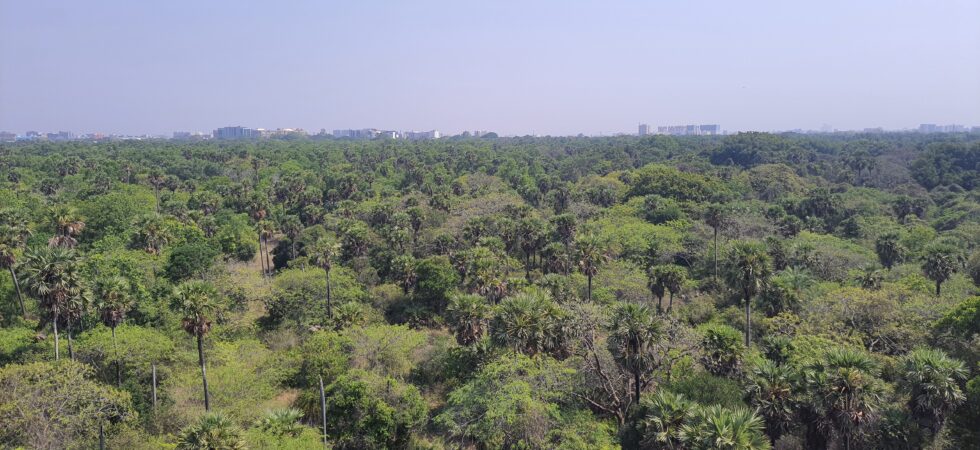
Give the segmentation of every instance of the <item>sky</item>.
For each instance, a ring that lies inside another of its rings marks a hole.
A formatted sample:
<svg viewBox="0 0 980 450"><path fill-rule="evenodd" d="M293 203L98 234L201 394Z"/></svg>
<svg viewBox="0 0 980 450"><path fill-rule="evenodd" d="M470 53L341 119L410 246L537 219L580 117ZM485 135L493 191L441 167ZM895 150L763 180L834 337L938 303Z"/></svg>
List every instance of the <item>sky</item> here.
<svg viewBox="0 0 980 450"><path fill-rule="evenodd" d="M724 130L911 128L921 123L980 125L980 0L744 1L415 0L411 1L257 1L235 0L102 1L0 0L0 130L22 133L27 130L151 134L210 130L223 126L320 129L369 128L404 130L492 130L504 135L550 135L635 133L637 125L720 124Z"/></svg>

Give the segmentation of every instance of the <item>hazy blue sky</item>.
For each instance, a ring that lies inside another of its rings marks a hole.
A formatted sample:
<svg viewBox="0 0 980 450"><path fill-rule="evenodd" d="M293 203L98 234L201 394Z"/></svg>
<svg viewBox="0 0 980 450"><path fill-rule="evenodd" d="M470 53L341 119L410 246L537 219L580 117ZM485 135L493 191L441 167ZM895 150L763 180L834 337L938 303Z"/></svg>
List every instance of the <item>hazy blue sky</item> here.
<svg viewBox="0 0 980 450"><path fill-rule="evenodd" d="M980 125L980 1L867 1L466 1L304 1L254 2L238 0L158 1L0 0L0 130L72 130L77 132L164 133L174 130L206 131L231 124L262 127L426 129L454 132L466 129L490 129L506 134L555 134L635 132L636 124L720 123L727 130L812 128L913 127L923 122Z"/></svg>

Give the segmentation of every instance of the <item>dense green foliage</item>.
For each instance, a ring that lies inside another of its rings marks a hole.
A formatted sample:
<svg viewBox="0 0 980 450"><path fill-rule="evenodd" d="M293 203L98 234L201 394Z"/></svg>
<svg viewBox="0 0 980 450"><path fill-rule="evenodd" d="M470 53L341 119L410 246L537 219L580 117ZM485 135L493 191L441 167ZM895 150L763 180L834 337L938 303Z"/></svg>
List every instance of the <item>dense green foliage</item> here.
<svg viewBox="0 0 980 450"><path fill-rule="evenodd" d="M109 448L278 448L668 449L977 448L980 431L980 137L966 134L786 135L746 133L726 137L500 138L411 141L280 140L204 142L17 143L0 148L0 448L97 448L101 429Z"/></svg>

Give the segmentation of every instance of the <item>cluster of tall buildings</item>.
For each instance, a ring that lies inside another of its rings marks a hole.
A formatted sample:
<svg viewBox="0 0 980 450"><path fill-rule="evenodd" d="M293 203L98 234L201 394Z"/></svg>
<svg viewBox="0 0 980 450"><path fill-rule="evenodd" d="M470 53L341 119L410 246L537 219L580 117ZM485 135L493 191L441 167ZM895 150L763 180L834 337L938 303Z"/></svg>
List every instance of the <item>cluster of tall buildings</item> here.
<svg viewBox="0 0 980 450"><path fill-rule="evenodd" d="M976 127L968 128L962 125L948 124L950 125L924 124L920 124L917 132L924 133L954 133L971 131L976 132L980 131L980 127Z"/></svg>
<svg viewBox="0 0 980 450"><path fill-rule="evenodd" d="M373 139L378 138L401 139L415 140L438 139L442 136L438 130L422 131L402 131L382 130L371 128L366 129L337 129L332 131L332 137L340 139Z"/></svg>
<svg viewBox="0 0 980 450"><path fill-rule="evenodd" d="M700 125L684 125L658 126L655 134L679 136L721 135L722 133L720 126L716 124L702 124ZM638 135L643 136L653 134L651 128L648 124L639 124Z"/></svg>

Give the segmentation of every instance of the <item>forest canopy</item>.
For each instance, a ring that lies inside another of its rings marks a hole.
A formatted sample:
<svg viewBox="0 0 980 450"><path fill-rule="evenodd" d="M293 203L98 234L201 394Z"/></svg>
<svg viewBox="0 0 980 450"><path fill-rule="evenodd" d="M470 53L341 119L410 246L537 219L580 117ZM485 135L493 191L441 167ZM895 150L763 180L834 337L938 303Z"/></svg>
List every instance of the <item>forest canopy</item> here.
<svg viewBox="0 0 980 450"><path fill-rule="evenodd" d="M979 448L980 440L980 134L791 134L741 133L728 136L446 138L428 141L342 140L35 142L0 144L0 446L8 448L167 448L642 449Z"/></svg>

